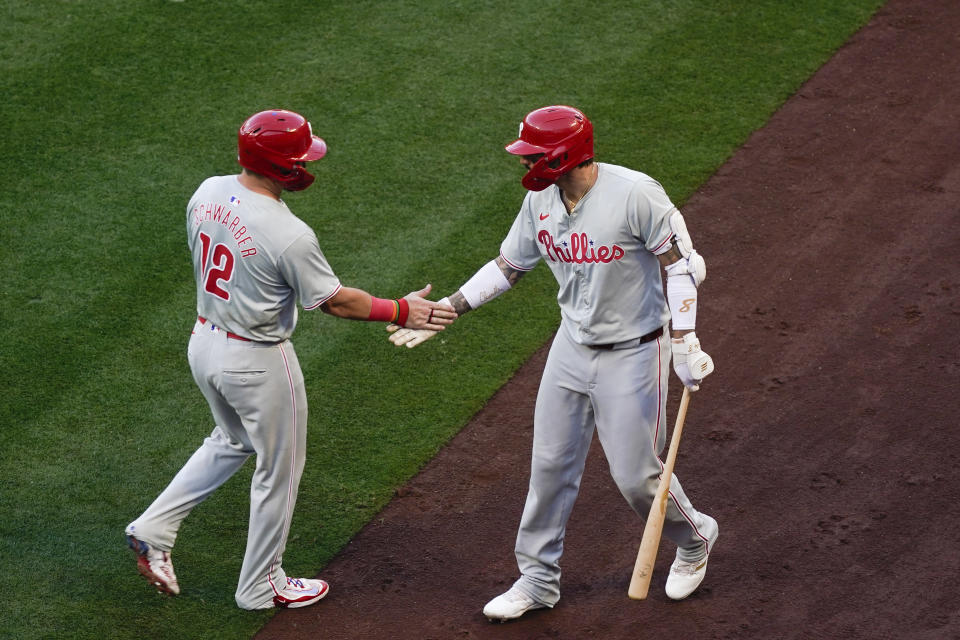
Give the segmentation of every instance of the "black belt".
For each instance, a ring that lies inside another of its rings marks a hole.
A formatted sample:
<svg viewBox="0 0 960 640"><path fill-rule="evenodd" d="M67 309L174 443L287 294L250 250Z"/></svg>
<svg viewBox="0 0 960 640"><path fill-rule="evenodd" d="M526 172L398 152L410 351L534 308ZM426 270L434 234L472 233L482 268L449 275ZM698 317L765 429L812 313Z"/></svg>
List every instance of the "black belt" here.
<svg viewBox="0 0 960 640"><path fill-rule="evenodd" d="M662 336L664 327L660 327L640 337L640 338L617 343L586 345L593 349L600 350L612 350L618 348L626 348L632 346L638 346L655 340Z"/></svg>

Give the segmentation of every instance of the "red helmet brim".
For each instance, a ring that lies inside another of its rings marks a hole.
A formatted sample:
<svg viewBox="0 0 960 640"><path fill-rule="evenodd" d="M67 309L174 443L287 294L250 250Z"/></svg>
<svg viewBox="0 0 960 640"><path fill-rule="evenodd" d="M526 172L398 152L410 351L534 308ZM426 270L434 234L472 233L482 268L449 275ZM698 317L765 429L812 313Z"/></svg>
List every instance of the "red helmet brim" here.
<svg viewBox="0 0 960 640"><path fill-rule="evenodd" d="M310 146L306 152L301 157L292 159L298 161L311 161L318 160L327 154L327 146L324 140L317 136L312 136L312 141Z"/></svg>
<svg viewBox="0 0 960 640"><path fill-rule="evenodd" d="M531 144L521 139L518 139L505 147L505 149L508 153L521 156L543 154L547 153L549 150L545 148Z"/></svg>

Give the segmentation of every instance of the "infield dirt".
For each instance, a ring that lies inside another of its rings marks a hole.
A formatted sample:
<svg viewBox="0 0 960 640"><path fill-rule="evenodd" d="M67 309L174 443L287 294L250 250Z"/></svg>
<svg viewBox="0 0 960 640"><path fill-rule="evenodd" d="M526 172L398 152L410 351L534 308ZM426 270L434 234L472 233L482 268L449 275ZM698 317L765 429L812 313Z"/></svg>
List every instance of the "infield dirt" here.
<svg viewBox="0 0 960 640"><path fill-rule="evenodd" d="M594 442L567 534L559 605L507 624L491 624L480 614L484 604L518 577L512 548L526 492L533 406L547 347L538 351L474 418L323 571L332 594L316 606L278 613L256 637L261 640L295 638L459 639L519 638L937 639L960 638L959 555L954 546L960 526L960 428L960 300L960 4L954 0L891 0L750 139L683 207L684 215L710 270L703 286L698 335L718 368L691 400L676 471L696 506L718 519L722 531L702 588L684 602L668 601L662 589L675 547L664 539L647 601L632 601L625 594L644 525L612 484L599 442ZM681 388L674 378L669 409L674 417Z"/></svg>

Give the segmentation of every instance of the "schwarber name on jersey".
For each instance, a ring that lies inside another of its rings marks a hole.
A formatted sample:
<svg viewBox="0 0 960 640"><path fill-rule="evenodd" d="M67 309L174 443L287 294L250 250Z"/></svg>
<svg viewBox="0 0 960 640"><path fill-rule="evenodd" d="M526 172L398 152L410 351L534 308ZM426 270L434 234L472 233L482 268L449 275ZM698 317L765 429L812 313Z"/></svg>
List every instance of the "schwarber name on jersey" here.
<svg viewBox="0 0 960 640"><path fill-rule="evenodd" d="M323 255L314 231L290 211L284 203L242 187L237 175L211 177L201 184L187 206L187 232L197 286L197 314L224 329L255 341L278 342L290 337L297 323L297 300L307 310L316 309L338 292L342 285Z"/></svg>
<svg viewBox="0 0 960 640"><path fill-rule="evenodd" d="M561 326L575 342L582 344L605 344L635 339L667 324L671 315L663 293L660 264L655 255L668 248L672 233L668 220L675 207L659 183L645 174L615 165L599 163L596 183L568 215L556 184L538 192L528 192L510 231L501 246L501 256L511 267L524 271L532 269L542 258L549 267L559 283L558 300L563 320Z"/></svg>

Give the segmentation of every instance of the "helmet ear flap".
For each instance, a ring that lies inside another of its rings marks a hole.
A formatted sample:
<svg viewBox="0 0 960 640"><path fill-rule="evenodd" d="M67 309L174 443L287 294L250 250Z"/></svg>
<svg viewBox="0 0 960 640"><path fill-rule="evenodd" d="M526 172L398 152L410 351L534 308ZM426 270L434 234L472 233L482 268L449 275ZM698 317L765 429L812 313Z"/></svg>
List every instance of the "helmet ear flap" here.
<svg viewBox="0 0 960 640"><path fill-rule="evenodd" d="M533 165L523 177L521 180L522 185L527 189L531 191L541 191L554 184L556 178L549 177L551 171L549 165L552 162L548 155L542 155Z"/></svg>
<svg viewBox="0 0 960 640"><path fill-rule="evenodd" d="M303 190L310 186L315 181L315 176L310 173L300 164L294 163L293 167L290 168L272 163L272 172L269 176L281 184L286 191L298 191Z"/></svg>
<svg viewBox="0 0 960 640"><path fill-rule="evenodd" d="M315 176L306 171L303 167L298 166L290 173L288 179L282 182L285 190L292 191L298 191L306 189L314 183Z"/></svg>

